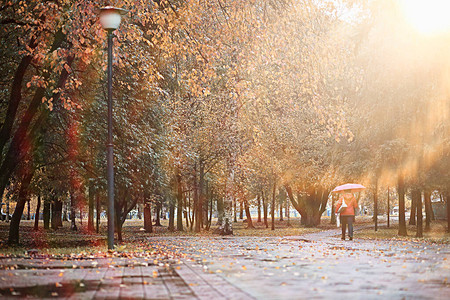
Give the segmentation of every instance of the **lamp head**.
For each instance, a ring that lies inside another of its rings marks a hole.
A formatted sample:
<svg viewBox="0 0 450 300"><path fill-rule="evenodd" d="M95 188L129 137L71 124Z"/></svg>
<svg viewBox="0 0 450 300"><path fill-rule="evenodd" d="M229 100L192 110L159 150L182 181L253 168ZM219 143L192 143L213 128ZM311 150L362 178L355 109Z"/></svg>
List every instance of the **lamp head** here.
<svg viewBox="0 0 450 300"><path fill-rule="evenodd" d="M100 9L100 23L103 29L112 31L118 28L120 24L121 20L121 16L127 14L127 10L110 6L107 6Z"/></svg>

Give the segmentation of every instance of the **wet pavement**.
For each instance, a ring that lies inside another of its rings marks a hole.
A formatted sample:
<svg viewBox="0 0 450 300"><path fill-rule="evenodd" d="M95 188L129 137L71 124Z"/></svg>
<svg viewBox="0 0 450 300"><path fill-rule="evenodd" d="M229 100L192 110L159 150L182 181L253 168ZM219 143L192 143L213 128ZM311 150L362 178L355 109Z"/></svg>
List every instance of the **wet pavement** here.
<svg viewBox="0 0 450 300"><path fill-rule="evenodd" d="M148 239L156 249L165 249L169 253L179 253L179 259L152 259L148 257L130 257L67 259L62 260L45 258L0 258L0 293L4 299L33 298L106 299L308 299L450 299L450 284L448 280L450 273L450 245L395 241L384 241L362 240L357 238L353 241L340 241L338 229L301 236L272 237L153 237Z"/></svg>

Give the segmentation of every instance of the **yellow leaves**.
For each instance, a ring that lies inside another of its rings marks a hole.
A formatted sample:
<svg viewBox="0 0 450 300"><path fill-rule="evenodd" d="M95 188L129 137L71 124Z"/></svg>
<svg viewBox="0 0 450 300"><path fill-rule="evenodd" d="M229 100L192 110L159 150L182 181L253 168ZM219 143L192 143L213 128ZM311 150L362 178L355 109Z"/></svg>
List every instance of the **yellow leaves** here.
<svg viewBox="0 0 450 300"><path fill-rule="evenodd" d="M54 50L52 53L52 57L53 61L56 61L58 58L58 50Z"/></svg>
<svg viewBox="0 0 450 300"><path fill-rule="evenodd" d="M126 245L115 245L114 249L116 250L114 251L121 252L125 251L126 247Z"/></svg>
<svg viewBox="0 0 450 300"><path fill-rule="evenodd" d="M67 72L68 73L70 74L72 71L69 65L68 64L64 64L63 68L64 66L64 68Z"/></svg>

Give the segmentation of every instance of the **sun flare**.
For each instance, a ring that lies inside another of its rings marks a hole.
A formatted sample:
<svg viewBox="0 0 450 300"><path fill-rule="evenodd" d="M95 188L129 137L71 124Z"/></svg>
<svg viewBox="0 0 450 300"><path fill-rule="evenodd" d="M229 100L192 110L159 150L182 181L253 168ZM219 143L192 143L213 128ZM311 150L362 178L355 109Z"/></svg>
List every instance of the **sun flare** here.
<svg viewBox="0 0 450 300"><path fill-rule="evenodd" d="M403 11L408 22L416 28L420 32L426 34L433 34L437 33L450 32L450 1L446 0L399 0Z"/></svg>

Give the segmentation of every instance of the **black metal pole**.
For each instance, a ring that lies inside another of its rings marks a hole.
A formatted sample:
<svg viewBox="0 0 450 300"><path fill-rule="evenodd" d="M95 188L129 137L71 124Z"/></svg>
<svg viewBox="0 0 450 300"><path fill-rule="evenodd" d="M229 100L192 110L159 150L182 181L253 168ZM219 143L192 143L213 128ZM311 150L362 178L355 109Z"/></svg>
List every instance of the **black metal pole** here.
<svg viewBox="0 0 450 300"><path fill-rule="evenodd" d="M108 201L108 219L107 223L108 229L108 249L114 249L114 177L113 154L113 144L112 121L112 69L113 53L112 49L113 45L113 30L108 30L108 64L107 68L108 86L108 103L107 101L108 111L107 119L108 124L107 147L107 179Z"/></svg>

